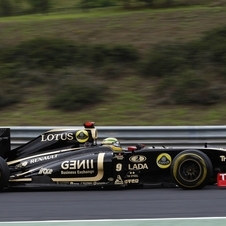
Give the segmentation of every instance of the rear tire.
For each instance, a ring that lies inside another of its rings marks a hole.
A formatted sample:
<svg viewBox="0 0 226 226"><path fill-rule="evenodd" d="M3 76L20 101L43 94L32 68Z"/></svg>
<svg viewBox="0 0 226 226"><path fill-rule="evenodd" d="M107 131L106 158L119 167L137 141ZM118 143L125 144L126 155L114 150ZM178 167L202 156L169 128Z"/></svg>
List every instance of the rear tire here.
<svg viewBox="0 0 226 226"><path fill-rule="evenodd" d="M204 153L200 151L196 150L185 150L178 154L174 159L171 166L171 175L173 178L176 184L183 189L200 189L202 188L209 183L213 173L213 169L212 164L208 156Z"/></svg>
<svg viewBox="0 0 226 226"><path fill-rule="evenodd" d="M10 174L8 165L7 164L5 160L1 157L0 158L0 191L2 191L8 184Z"/></svg>

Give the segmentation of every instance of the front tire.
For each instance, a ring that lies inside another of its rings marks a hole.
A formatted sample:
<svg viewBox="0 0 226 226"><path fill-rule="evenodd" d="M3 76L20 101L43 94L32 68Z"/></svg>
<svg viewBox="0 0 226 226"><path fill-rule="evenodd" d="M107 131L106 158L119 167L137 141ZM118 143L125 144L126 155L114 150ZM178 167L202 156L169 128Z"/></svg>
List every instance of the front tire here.
<svg viewBox="0 0 226 226"><path fill-rule="evenodd" d="M213 173L213 169L212 164L208 156L204 153L200 151L196 150L186 150L181 152L174 158L174 159L171 166L171 175L178 186L184 189L200 189L207 185L211 178Z"/></svg>
<svg viewBox="0 0 226 226"><path fill-rule="evenodd" d="M3 158L1 156L0 158L0 191L2 191L8 184L9 179L10 175L9 168L7 164Z"/></svg>

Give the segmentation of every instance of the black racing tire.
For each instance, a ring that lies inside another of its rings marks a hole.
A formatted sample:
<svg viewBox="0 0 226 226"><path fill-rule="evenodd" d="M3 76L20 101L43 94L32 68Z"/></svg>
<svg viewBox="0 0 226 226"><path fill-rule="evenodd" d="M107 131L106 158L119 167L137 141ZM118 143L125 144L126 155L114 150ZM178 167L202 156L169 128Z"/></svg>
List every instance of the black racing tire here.
<svg viewBox="0 0 226 226"><path fill-rule="evenodd" d="M208 156L204 153L198 150L185 150L176 155L171 165L171 175L177 185L183 189L200 189L207 185L211 179L211 178L213 174L213 169L212 164Z"/></svg>
<svg viewBox="0 0 226 226"><path fill-rule="evenodd" d="M0 158L0 191L2 191L8 184L9 179L10 175L9 168L5 160L1 157Z"/></svg>

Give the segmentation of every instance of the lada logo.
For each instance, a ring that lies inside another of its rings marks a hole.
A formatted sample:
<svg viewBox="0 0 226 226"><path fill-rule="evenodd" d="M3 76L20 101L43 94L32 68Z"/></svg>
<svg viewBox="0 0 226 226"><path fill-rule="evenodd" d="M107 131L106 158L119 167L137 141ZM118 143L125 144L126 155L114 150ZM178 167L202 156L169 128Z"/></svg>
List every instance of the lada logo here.
<svg viewBox="0 0 226 226"><path fill-rule="evenodd" d="M131 170L139 170L148 169L148 165L145 163L141 163L135 164L136 163L132 164L128 164L128 169Z"/></svg>
<svg viewBox="0 0 226 226"><path fill-rule="evenodd" d="M132 156L129 158L130 162L136 163L140 163L145 162L147 158L145 156L141 155L136 155Z"/></svg>

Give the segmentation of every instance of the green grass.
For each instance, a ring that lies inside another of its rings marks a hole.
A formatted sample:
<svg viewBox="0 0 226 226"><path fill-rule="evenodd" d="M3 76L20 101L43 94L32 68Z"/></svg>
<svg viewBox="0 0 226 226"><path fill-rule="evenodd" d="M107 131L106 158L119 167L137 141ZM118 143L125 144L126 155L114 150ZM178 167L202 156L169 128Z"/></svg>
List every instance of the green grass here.
<svg viewBox="0 0 226 226"><path fill-rule="evenodd" d="M179 125L217 125L224 124L224 121L226 113L226 107L221 105L211 106L212 107L184 106L156 106L152 104L151 98L147 97L148 90L150 89L150 81L140 81L140 77L132 76L133 81L128 84L128 78L113 82L109 91L111 95L105 97L105 101L93 107L88 107L83 110L64 112L56 110L47 109L47 96L43 95L43 89L39 88L31 90L27 95L26 99L21 103L1 111L0 116L2 119L0 125L5 126L56 126L60 126L69 125L67 126L79 125L85 121L95 121L97 125Z"/></svg>
<svg viewBox="0 0 226 226"><path fill-rule="evenodd" d="M193 7L189 8L181 8L165 10L159 10L123 11L114 9L106 10L95 10L89 13L66 14L66 12L59 14L54 13L47 15L38 15L4 18L0 18L0 45L16 45L22 41L28 40L38 36L41 37L58 37L75 41L76 43L107 44L130 44L145 52L150 47L160 42L169 41L188 41L201 37L204 32L226 23L225 8L217 7ZM24 90L25 97L23 102L1 110L0 113L0 126L67 126L79 125L88 120L95 121L97 125L218 125L225 124L226 106L222 105L206 106L172 106L156 105L152 95L152 91L156 85L156 81L139 77L131 72L127 72L116 79L109 80L109 95L106 96L104 102L94 106L90 106L83 110L67 112L47 108L48 95L44 94L46 89L52 89L44 84ZM20 89L14 91L20 93Z"/></svg>

